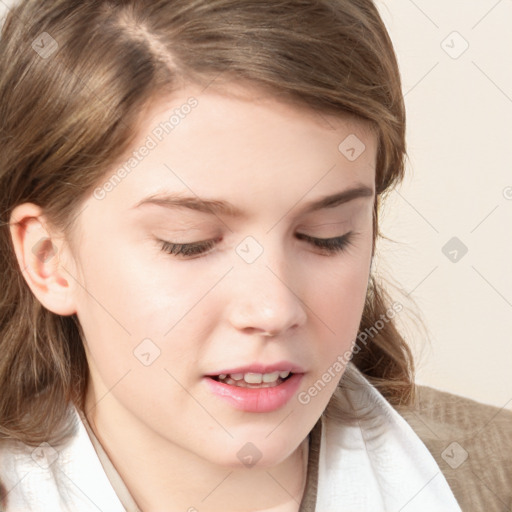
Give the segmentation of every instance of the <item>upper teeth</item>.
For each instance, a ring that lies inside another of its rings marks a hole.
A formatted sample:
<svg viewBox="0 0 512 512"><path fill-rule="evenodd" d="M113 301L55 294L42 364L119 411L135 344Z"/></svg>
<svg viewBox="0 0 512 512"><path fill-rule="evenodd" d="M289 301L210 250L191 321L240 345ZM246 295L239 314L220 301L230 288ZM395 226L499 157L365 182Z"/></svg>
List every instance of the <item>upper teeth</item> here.
<svg viewBox="0 0 512 512"><path fill-rule="evenodd" d="M248 383L251 384L269 383L277 381L279 377L283 379L287 377L291 373L288 371L277 371L275 372L262 374L260 373L245 373L223 374L219 374L219 379L225 379L229 376L233 380L243 380Z"/></svg>

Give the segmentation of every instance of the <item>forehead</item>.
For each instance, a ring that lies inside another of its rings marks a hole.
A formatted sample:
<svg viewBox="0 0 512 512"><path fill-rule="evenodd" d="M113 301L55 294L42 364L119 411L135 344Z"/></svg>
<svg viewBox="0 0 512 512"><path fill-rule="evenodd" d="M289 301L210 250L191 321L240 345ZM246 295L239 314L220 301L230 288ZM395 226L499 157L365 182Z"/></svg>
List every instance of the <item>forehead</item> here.
<svg viewBox="0 0 512 512"><path fill-rule="evenodd" d="M194 113L200 112L201 118L215 117L222 113L222 123L210 127L213 129L228 128L231 121L238 121L237 112L246 119L254 122L262 116L268 119L269 125L278 118L282 121L296 123L297 127L307 124L310 130L315 128L328 131L345 130L356 131L368 138L377 137L375 124L347 111L335 113L322 110L294 96L271 90L270 87L243 80L223 81L217 79L205 87L190 83L167 95L156 95L149 99L142 112L139 127L142 134L148 131L161 117L168 118L164 113L177 110L191 97L197 99L199 108L194 108Z"/></svg>
<svg viewBox="0 0 512 512"><path fill-rule="evenodd" d="M251 204L251 200L290 204L293 200L306 202L315 197L321 197L361 185L372 188L374 183L377 140L370 126L353 118L329 115L269 96L258 89L232 85L230 89L211 86L204 90L190 85L170 96L154 99L143 112L136 140L131 150L118 165L117 169L125 167L122 180L116 179L116 167L109 171L116 185L108 200L121 199L132 206L151 196L173 194L199 198L225 198L239 210ZM144 157L135 156L144 149ZM103 182L110 180L108 173Z"/></svg>

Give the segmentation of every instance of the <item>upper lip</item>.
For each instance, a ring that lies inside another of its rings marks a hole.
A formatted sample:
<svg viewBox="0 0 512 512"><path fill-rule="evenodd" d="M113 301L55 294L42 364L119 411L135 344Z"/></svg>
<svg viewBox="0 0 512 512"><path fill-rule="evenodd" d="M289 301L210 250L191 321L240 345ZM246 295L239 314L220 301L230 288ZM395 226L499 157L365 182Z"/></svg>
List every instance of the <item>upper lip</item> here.
<svg viewBox="0 0 512 512"><path fill-rule="evenodd" d="M252 373L261 373L259 374L272 373L278 371L288 371L291 373L304 373L303 367L287 361L282 361L271 364L254 363L242 366L225 369L207 374L207 376L217 376L221 374Z"/></svg>

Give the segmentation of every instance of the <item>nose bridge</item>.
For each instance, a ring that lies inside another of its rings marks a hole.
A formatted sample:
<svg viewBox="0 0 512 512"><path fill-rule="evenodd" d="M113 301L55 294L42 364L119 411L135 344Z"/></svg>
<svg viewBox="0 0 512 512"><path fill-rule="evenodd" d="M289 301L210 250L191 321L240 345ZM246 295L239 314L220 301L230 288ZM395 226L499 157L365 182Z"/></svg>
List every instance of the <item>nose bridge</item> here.
<svg viewBox="0 0 512 512"><path fill-rule="evenodd" d="M276 334L281 333L290 328L302 324L306 319L305 307L300 298L299 290L300 282L299 276L294 274L294 268L286 257L285 248L281 238L275 233L257 237L248 235L236 248L237 258L232 278L236 281L235 290L232 298L230 322L238 329L250 329L269 332Z"/></svg>

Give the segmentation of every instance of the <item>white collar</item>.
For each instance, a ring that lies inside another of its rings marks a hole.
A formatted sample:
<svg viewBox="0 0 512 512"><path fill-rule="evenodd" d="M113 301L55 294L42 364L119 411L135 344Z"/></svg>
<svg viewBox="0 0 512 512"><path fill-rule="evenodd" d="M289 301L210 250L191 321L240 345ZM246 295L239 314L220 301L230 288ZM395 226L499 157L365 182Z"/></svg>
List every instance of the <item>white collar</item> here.
<svg viewBox="0 0 512 512"><path fill-rule="evenodd" d="M350 426L326 417L322 417L322 430L320 446L318 476L318 487L316 507L317 512L328 512L342 510L346 512L385 512L394 511L409 512L462 511L459 506L440 468L427 448L411 427L355 366L350 361L343 377L343 387L337 391L339 398L345 405L363 413L371 409L376 413L371 418L360 420L357 425Z"/></svg>
<svg viewBox="0 0 512 512"><path fill-rule="evenodd" d="M394 510L404 512L453 512L461 510L437 463L421 440L407 423L369 382L350 361L343 377L343 387L335 392L345 404L363 412L368 409L374 409L373 419L360 420L356 426L345 425L325 415L322 420L318 473L317 512L388 512ZM20 443L0 442L0 478L9 492L6 512L46 512L50 510L76 512L96 512L100 510L111 512L126 512L102 466L79 412L75 409L75 434L62 446L55 451L47 446L38 452ZM40 453L44 457L37 457L33 453Z"/></svg>
<svg viewBox="0 0 512 512"><path fill-rule="evenodd" d="M107 512L125 512L103 468L77 409L73 407L71 418L74 422L73 434L61 445L54 447L45 442L35 448L16 441L0 441L0 478L7 490L7 506L4 512L95 512L99 510Z"/></svg>

